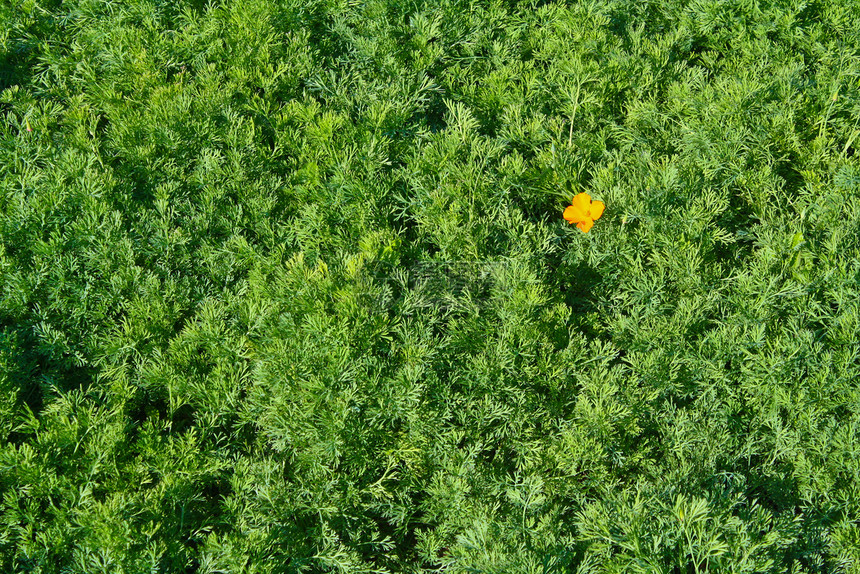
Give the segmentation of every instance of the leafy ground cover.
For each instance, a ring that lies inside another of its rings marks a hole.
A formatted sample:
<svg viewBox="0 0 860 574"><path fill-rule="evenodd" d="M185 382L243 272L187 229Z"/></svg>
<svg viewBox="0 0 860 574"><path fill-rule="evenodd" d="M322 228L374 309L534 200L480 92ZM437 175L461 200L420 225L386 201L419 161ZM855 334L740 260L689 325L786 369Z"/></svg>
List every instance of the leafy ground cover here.
<svg viewBox="0 0 860 574"><path fill-rule="evenodd" d="M757 572L860 572L860 3L834 0L594 0L587 2L260 0L225 2L141 0L5 0L0 5L0 560L5 572L71 573L496 572ZM587 234L561 217L572 197L584 191L606 208Z"/></svg>

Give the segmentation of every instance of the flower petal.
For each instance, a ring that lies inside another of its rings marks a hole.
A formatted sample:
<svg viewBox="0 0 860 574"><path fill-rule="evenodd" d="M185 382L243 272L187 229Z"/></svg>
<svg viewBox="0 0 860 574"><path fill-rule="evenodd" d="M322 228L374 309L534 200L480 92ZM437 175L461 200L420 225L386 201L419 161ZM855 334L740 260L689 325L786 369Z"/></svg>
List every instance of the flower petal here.
<svg viewBox="0 0 860 574"><path fill-rule="evenodd" d="M585 211L580 209L574 205L570 205L564 211L563 216L570 224L577 223L589 219L588 213Z"/></svg>
<svg viewBox="0 0 860 574"><path fill-rule="evenodd" d="M577 227L586 233L590 230L593 225L593 220L589 218L585 220L578 223L577 222Z"/></svg>
<svg viewBox="0 0 860 574"><path fill-rule="evenodd" d="M586 219L590 218L589 214L590 206L590 196L585 193L581 193L572 198L572 205L566 208L563 215L565 219L571 223L578 223Z"/></svg>
<svg viewBox="0 0 860 574"><path fill-rule="evenodd" d="M587 213L589 209L591 202L591 198L589 194L583 192L576 195L572 200L572 206L580 210L585 213Z"/></svg>
<svg viewBox="0 0 860 574"><path fill-rule="evenodd" d="M593 220L596 220L600 218L605 208L605 204L600 201L594 201L591 205L590 211L590 215Z"/></svg>

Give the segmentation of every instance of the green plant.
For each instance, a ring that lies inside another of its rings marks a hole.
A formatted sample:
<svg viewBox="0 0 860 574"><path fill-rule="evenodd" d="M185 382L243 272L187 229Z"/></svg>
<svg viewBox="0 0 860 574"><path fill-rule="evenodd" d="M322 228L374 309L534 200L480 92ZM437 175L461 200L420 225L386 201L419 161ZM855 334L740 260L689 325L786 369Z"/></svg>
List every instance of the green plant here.
<svg viewBox="0 0 860 574"><path fill-rule="evenodd" d="M717 0L547 2L367 0L203 2L28 0L0 5L0 485L0 565L9 572L499 572L857 572L860 564L860 426L860 165L856 151L860 113L860 9L849 1L758 3ZM605 212L586 235L562 219L563 208L580 192L606 204Z"/></svg>

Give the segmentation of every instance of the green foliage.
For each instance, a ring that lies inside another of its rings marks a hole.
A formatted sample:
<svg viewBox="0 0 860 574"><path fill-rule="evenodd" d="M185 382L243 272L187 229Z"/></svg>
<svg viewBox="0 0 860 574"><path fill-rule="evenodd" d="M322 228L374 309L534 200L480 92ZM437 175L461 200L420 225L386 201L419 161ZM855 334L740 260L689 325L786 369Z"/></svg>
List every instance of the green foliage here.
<svg viewBox="0 0 860 574"><path fill-rule="evenodd" d="M211 2L14 0L0 4L0 559L3 571L43 573L521 572L860 573L860 6L834 0L770 3L707 0L551 2L339 0ZM605 202L606 212L587 235L560 218L565 204L579 191Z"/></svg>

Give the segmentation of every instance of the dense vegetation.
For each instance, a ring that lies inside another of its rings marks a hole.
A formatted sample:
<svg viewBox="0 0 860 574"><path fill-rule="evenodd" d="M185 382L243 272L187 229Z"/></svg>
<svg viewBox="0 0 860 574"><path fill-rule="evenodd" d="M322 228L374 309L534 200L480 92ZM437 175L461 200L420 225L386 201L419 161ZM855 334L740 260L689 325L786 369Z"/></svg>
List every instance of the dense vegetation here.
<svg viewBox="0 0 860 574"><path fill-rule="evenodd" d="M519 3L494 0L243 0L235 2L152 0L2 0L0 12L0 567L5 572L74 573L492 572L497 573L626 572L860 572L860 27L860 2L838 0L605 0ZM574 194L584 191L607 207L587 235L560 217Z"/></svg>

